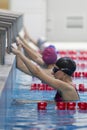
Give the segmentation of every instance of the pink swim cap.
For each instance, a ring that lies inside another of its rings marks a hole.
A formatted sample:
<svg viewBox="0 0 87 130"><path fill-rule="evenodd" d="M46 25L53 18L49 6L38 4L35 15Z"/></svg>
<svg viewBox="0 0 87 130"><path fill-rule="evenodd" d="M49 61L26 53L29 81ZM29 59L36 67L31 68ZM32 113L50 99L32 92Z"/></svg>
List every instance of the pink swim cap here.
<svg viewBox="0 0 87 130"><path fill-rule="evenodd" d="M57 58L57 53L55 49L56 48L48 47L46 48L45 48L42 54L42 58L47 65L52 64L54 64L56 62Z"/></svg>

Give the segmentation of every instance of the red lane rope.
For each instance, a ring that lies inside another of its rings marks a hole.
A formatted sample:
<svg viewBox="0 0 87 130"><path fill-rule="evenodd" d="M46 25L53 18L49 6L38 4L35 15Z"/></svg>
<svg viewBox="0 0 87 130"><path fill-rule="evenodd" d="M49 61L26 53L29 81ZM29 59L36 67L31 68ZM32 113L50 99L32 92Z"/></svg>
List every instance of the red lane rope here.
<svg viewBox="0 0 87 130"><path fill-rule="evenodd" d="M48 91L56 90L50 86L46 84L41 84L43 83L37 84L35 83L31 85L30 90L50 90ZM84 84L79 84L77 89L76 84L75 87L77 90L77 91L82 92L87 92L87 87L86 89Z"/></svg>
<svg viewBox="0 0 87 130"><path fill-rule="evenodd" d="M73 102L56 102L56 110L77 110L75 109L80 110L87 110L87 102L77 102L79 103ZM37 102L37 109L40 110L46 110L47 109L47 105L48 105L46 101L40 101L42 102Z"/></svg>

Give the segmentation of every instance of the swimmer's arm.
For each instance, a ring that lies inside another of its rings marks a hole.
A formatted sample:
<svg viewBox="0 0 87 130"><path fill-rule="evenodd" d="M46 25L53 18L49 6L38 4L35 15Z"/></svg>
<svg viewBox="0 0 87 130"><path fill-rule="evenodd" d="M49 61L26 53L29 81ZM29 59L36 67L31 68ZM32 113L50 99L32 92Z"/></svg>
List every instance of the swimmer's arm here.
<svg viewBox="0 0 87 130"><path fill-rule="evenodd" d="M37 51L31 47L30 46L26 40L27 39L25 39L19 35L18 35L20 40L28 47L30 47L33 51ZM39 49L38 48L38 50L39 50Z"/></svg>
<svg viewBox="0 0 87 130"><path fill-rule="evenodd" d="M18 55L16 58L16 68L17 68L21 71L25 73L25 74L32 75L31 73L24 63Z"/></svg>
<svg viewBox="0 0 87 130"><path fill-rule="evenodd" d="M16 68L17 68L21 71L25 73L25 74L32 75L31 73L24 63L19 56L16 56ZM21 51L21 45L19 43L18 48L18 50Z"/></svg>
<svg viewBox="0 0 87 130"><path fill-rule="evenodd" d="M42 58L42 55L38 52L30 47L30 45L28 45L26 41L21 37L22 42L23 40L22 46L27 53L30 59L31 59L38 64L42 66L44 66L45 63L44 62Z"/></svg>
<svg viewBox="0 0 87 130"><path fill-rule="evenodd" d="M70 85L66 85L68 84L62 81L49 76L49 75L46 74L43 69L40 68L42 67L37 66L30 61L32 60L30 60L20 52L21 51L15 50L13 48L13 53L14 53L20 57L29 70L33 75L47 83L49 85L56 89L61 91L64 92L65 91L66 93L67 90L71 90L69 86Z"/></svg>
<svg viewBox="0 0 87 130"><path fill-rule="evenodd" d="M29 40L30 41L36 46L37 46L37 41L35 40L31 37L30 36L25 27L24 28L24 38Z"/></svg>
<svg viewBox="0 0 87 130"><path fill-rule="evenodd" d="M37 52L31 48L26 46L24 43L23 46L24 49L27 53L30 59L31 59L35 62L40 65L44 65L45 64L42 58L42 55L38 52Z"/></svg>

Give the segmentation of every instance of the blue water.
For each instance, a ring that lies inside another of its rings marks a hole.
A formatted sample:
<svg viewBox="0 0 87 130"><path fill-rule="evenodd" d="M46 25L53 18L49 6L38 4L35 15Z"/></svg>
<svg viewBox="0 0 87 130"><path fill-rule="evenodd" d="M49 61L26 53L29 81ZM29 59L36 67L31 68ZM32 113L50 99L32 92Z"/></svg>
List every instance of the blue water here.
<svg viewBox="0 0 87 130"><path fill-rule="evenodd" d="M71 130L87 130L87 111L81 110L56 110L55 108L55 104L48 104L46 110L42 110L38 111L37 108L37 103L33 102L35 103L15 103L15 99L18 100L53 100L56 91L31 91L30 92L29 87L31 84L31 78L25 75L19 71L17 70L17 82L15 87L13 91L13 101L7 111L7 116L5 126L6 129L4 130ZM87 101L87 92L81 92L83 93L79 93L81 100L82 101Z"/></svg>

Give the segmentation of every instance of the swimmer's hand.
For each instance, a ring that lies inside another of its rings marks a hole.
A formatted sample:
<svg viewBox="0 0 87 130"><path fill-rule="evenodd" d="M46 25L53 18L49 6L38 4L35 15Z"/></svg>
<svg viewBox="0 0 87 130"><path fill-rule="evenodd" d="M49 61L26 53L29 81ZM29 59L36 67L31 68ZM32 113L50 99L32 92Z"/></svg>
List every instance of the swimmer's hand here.
<svg viewBox="0 0 87 130"><path fill-rule="evenodd" d="M22 47L23 46L23 42L21 41L19 37L16 37L16 45Z"/></svg>
<svg viewBox="0 0 87 130"><path fill-rule="evenodd" d="M21 52L19 50L12 46L11 47L11 52L15 55L17 55Z"/></svg>

